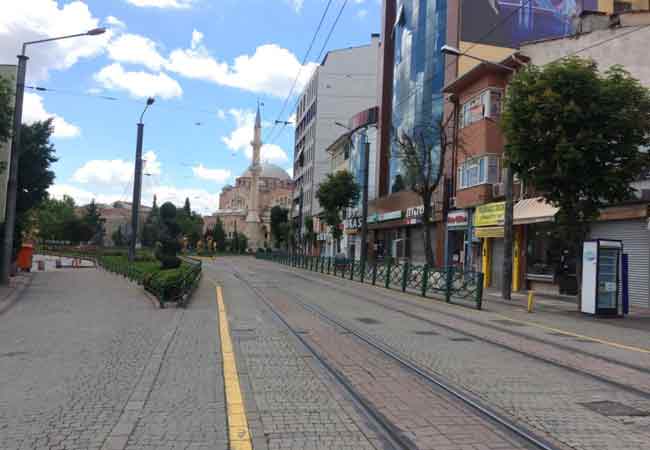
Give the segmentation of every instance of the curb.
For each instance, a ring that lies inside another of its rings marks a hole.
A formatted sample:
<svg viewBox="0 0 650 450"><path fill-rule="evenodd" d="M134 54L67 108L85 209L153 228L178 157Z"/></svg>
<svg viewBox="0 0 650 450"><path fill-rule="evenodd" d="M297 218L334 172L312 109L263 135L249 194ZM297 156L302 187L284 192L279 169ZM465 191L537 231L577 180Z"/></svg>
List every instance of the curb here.
<svg viewBox="0 0 650 450"><path fill-rule="evenodd" d="M7 296L2 305L0 305L0 315L2 315L12 307L20 298L25 290L31 283L34 277L34 273L26 272L27 281L19 285Z"/></svg>

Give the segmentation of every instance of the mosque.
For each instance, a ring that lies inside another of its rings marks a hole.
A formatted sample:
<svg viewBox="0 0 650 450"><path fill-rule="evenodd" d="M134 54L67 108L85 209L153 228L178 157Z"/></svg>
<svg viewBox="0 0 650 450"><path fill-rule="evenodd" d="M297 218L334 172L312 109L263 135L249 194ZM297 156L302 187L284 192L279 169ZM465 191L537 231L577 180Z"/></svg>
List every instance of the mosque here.
<svg viewBox="0 0 650 450"><path fill-rule="evenodd" d="M254 252L257 248L272 247L272 239L270 229L270 212L272 207L278 205L287 209L291 209L291 200L293 185L292 179L284 169L276 165L261 162L261 117L258 105L254 128L254 139L251 143L253 150L252 164L241 176L237 177L234 185L226 185L222 190L219 201L219 209L213 216L208 218L213 224L219 217L229 238L236 232L243 233L248 237L248 248Z"/></svg>

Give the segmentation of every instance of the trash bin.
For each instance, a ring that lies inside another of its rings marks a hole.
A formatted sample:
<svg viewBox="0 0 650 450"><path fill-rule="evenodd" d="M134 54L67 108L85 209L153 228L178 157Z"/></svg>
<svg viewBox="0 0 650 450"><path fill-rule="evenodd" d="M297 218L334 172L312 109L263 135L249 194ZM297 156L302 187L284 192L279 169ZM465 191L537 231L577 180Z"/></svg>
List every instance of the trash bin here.
<svg viewBox="0 0 650 450"><path fill-rule="evenodd" d="M18 253L17 263L20 270L29 272L31 269L33 261L33 248L32 244L23 244L20 249Z"/></svg>

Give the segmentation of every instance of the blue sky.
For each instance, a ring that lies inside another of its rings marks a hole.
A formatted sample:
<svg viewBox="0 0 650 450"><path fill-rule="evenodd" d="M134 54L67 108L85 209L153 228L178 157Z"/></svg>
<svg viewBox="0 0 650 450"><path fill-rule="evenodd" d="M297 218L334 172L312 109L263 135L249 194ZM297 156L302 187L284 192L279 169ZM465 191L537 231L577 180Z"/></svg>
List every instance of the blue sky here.
<svg viewBox="0 0 650 450"><path fill-rule="evenodd" d="M0 64L13 64L22 41L79 32L98 26L108 27L107 34L36 46L29 49L28 84L50 88L53 92L26 91L25 122L56 116L54 142L59 160L55 167L57 178L50 194L59 197L67 193L83 204L93 197L99 201L130 200L137 121L148 95L156 96L156 102L145 115L145 175L143 201L149 204L154 193L161 199L181 203L187 195L196 209L205 214L216 210L220 188L246 169L249 163L252 116L258 99L263 102L264 138L280 130L271 127L290 88L327 0L96 0L74 1L36 0L4 0L0 20ZM367 44L380 25L380 0L350 0L325 50ZM289 127L263 149L263 158L290 169L294 130ZM344 0L333 0L323 27L297 84L305 83L330 28ZM288 119L295 100L294 94L282 119ZM118 100L106 100L100 96L114 97Z"/></svg>

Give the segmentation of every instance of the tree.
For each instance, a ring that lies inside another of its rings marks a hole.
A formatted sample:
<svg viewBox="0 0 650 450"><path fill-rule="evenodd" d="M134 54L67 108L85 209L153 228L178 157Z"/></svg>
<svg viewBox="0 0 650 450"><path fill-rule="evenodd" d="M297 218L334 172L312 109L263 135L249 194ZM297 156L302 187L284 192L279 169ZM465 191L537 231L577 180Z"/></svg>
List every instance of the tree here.
<svg viewBox="0 0 650 450"><path fill-rule="evenodd" d="M542 68L530 65L521 70L511 82L506 99L502 119L502 125L507 142L506 157L515 172L526 185L534 187L551 204L559 208L556 220L579 264L582 244L588 231L588 224L598 217L600 209L609 204L626 200L633 195L631 184L648 165L647 153L638 151L650 145L650 92L620 66L614 66L601 74L594 61L571 57L549 64ZM578 265L578 278L582 274Z"/></svg>
<svg viewBox="0 0 650 450"><path fill-rule="evenodd" d="M360 190L359 186L355 181L353 174L345 170L331 174L327 174L326 178L319 186L316 196L320 204L324 211L324 220L330 226L332 235L337 244L337 249L340 249L340 240L342 233L340 226L342 222L342 211L357 204L360 194Z"/></svg>
<svg viewBox="0 0 650 450"><path fill-rule="evenodd" d="M121 247L126 245L127 243L126 237L124 235L121 230L121 226L120 225L113 233L111 237L113 242L116 247Z"/></svg>
<svg viewBox="0 0 650 450"><path fill-rule="evenodd" d="M12 80L0 76L0 144L6 143L11 136L13 120L13 95L14 89L12 85ZM5 166L0 169L4 170Z"/></svg>
<svg viewBox="0 0 650 450"><path fill-rule="evenodd" d="M180 228L177 222L177 211L175 206L171 202L166 202L160 207L161 229L160 239L156 246L155 256L161 263L162 269L171 269L179 267L181 262L177 255L181 248L179 240L180 232Z"/></svg>
<svg viewBox="0 0 650 450"><path fill-rule="evenodd" d="M67 231L67 225L71 222L78 220L75 214L75 204L73 199L68 196L64 196L62 200L48 198L41 203L38 207L34 209L34 229L39 238L46 241L55 241L70 240Z"/></svg>
<svg viewBox="0 0 650 450"><path fill-rule="evenodd" d="M289 210L278 205L271 208L271 234L276 248L280 248L282 244L287 242L289 229L288 224L288 216Z"/></svg>
<svg viewBox="0 0 650 450"><path fill-rule="evenodd" d="M82 220L84 224L87 228L90 236L89 239L85 239L84 241L90 241L96 245L102 245L105 232L104 227L105 219L103 219L94 199L92 199L90 204L86 206L85 215Z"/></svg>
<svg viewBox="0 0 650 450"><path fill-rule="evenodd" d="M186 198L185 201L183 208L183 212L186 216L190 217L192 213L191 206L189 198Z"/></svg>
<svg viewBox="0 0 650 450"><path fill-rule="evenodd" d="M218 251L225 251L226 245L226 233L220 218L217 217L214 227L213 226L212 236Z"/></svg>
<svg viewBox="0 0 650 450"><path fill-rule="evenodd" d="M403 173L396 176L393 187L407 187L421 198L423 206L423 232L426 262L430 267L435 265L431 233L434 209L432 200L434 192L438 186L442 176L446 151L452 144L451 134L449 128L454 115L450 114L446 117L441 113L429 124L425 124L414 127L412 131L393 131L394 144L393 149L394 156L400 160Z"/></svg>
<svg viewBox="0 0 650 450"><path fill-rule="evenodd" d="M312 244L315 239L314 224L313 218L310 216L306 216L304 219L304 231L303 236L304 242L304 246L307 252L311 254Z"/></svg>
<svg viewBox="0 0 650 450"><path fill-rule="evenodd" d="M142 230L141 242L144 247L154 247L159 238L160 232L160 210L157 204L157 197L154 195L152 208L148 215Z"/></svg>
<svg viewBox="0 0 650 450"><path fill-rule="evenodd" d="M50 142L50 138L53 132L52 119L40 122L36 122L30 125L22 125L21 132L21 151L19 157L19 165L17 189L15 234L14 243L14 252L21 246L23 233L30 229L33 209L48 198L48 189L52 184L55 176L50 167L56 160L54 147Z"/></svg>

